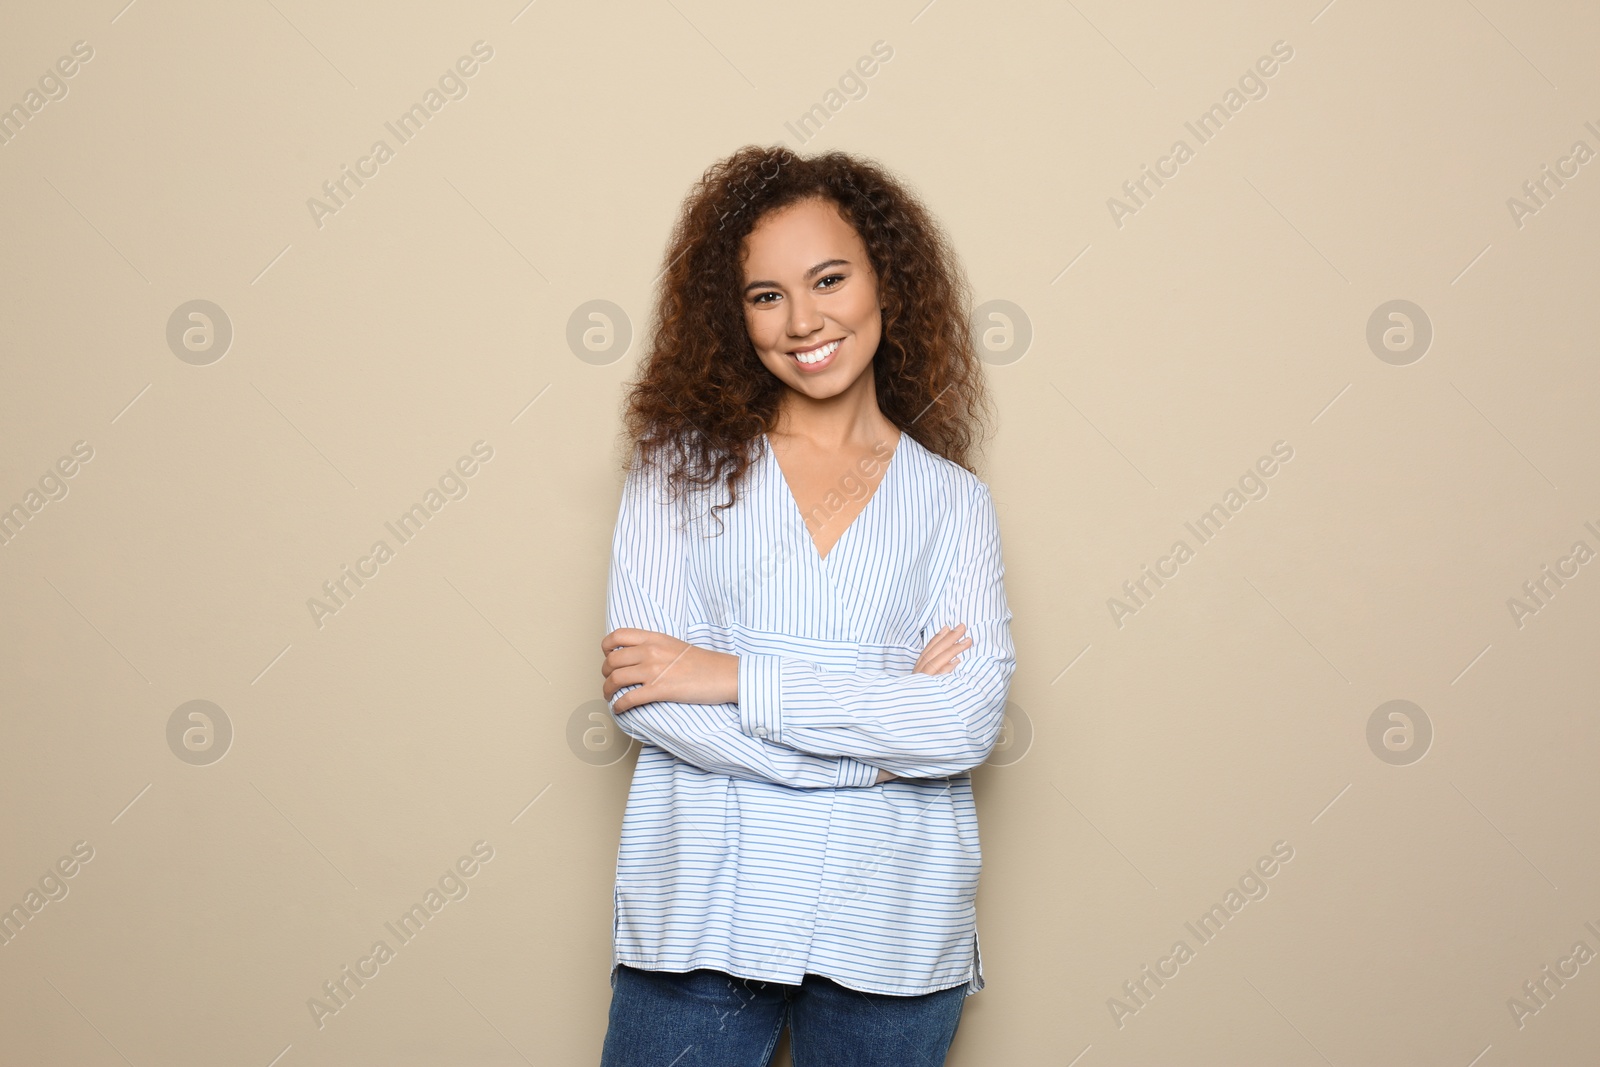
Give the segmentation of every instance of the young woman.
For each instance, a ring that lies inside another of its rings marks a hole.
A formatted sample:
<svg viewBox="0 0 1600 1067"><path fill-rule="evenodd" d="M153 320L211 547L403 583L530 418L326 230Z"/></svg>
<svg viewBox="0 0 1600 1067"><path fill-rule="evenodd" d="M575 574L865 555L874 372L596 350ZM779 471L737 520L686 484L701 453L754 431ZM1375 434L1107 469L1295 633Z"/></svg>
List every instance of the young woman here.
<svg viewBox="0 0 1600 1067"><path fill-rule="evenodd" d="M968 452L988 402L968 325L968 290L953 252L920 202L878 166L836 151L813 159L751 145L712 166L688 198L667 250L651 342L625 411L630 457L612 548L602 685L620 728L643 743L627 802L617 862L609 1023L601 1067L765 1067L787 1022L795 1067L943 1064L967 996L984 987L974 911L981 859L970 774L996 743L1015 662L996 513L987 486L968 469Z"/></svg>

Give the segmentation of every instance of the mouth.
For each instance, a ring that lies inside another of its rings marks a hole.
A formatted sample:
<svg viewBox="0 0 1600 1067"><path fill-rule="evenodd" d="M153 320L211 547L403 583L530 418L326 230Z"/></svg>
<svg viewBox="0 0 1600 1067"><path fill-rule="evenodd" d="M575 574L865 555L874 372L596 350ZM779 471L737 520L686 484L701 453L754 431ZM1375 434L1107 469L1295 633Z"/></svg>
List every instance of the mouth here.
<svg viewBox="0 0 1600 1067"><path fill-rule="evenodd" d="M842 338L820 344L807 349L789 352L790 357L796 360L801 369L807 372L816 372L829 365L842 344Z"/></svg>

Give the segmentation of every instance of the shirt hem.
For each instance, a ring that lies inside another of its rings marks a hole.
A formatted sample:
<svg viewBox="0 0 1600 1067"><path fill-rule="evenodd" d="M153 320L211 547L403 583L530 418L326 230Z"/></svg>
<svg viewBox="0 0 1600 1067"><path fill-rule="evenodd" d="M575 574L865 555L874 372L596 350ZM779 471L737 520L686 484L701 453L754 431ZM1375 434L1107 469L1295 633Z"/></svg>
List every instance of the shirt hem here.
<svg viewBox="0 0 1600 1067"><path fill-rule="evenodd" d="M639 969L681 974L697 969L706 968L718 970L738 978L789 985L797 984L771 974L756 973L753 969L738 967L719 957L698 955L685 962L674 961L670 965L628 958L623 954L615 954L610 969L614 976L618 963ZM914 996L942 991L958 986L966 986L968 997L982 988L981 982L975 989L971 977L942 982L931 987L909 989L874 983L861 983L854 979L846 979L820 971L811 970L806 972L828 978L846 989L885 995Z"/></svg>

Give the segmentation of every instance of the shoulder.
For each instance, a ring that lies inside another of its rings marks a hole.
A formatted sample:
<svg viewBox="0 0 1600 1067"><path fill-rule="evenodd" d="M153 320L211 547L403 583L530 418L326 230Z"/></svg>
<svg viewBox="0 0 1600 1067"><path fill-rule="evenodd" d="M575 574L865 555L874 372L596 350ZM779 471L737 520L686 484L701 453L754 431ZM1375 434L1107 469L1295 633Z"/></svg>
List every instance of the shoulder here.
<svg viewBox="0 0 1600 1067"><path fill-rule="evenodd" d="M993 506L988 485L975 474L958 464L929 450L908 433L903 436L900 447L909 447L908 458L914 461L909 466L934 497L947 505L968 514L973 509L989 509Z"/></svg>

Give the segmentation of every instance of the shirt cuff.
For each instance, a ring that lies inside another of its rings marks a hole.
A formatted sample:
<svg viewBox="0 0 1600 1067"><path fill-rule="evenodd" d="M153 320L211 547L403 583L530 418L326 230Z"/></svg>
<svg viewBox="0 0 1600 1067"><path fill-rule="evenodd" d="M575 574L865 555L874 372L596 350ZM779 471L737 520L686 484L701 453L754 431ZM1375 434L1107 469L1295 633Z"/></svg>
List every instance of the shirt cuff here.
<svg viewBox="0 0 1600 1067"><path fill-rule="evenodd" d="M738 700L741 731L748 735L781 744L781 657L769 654L740 654L738 669Z"/></svg>
<svg viewBox="0 0 1600 1067"><path fill-rule="evenodd" d="M849 757L839 757L840 766L837 784L840 787L856 787L875 785L880 768Z"/></svg>

